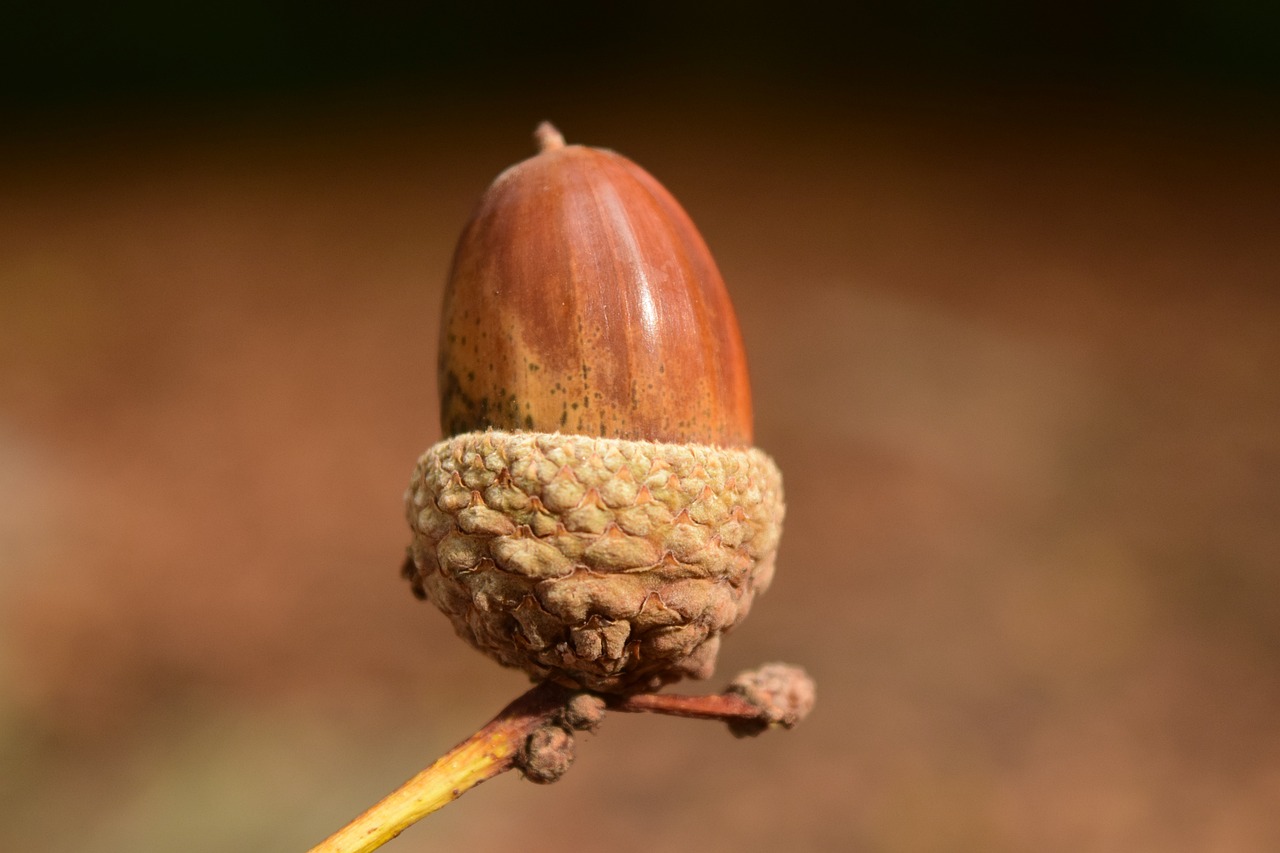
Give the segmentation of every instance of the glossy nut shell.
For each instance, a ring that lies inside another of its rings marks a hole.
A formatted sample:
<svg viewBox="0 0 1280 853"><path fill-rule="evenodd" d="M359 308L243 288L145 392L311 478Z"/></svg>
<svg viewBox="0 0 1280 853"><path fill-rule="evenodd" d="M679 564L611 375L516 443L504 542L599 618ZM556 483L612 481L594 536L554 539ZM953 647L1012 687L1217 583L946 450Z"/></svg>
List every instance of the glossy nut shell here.
<svg viewBox="0 0 1280 853"><path fill-rule="evenodd" d="M741 336L723 280L698 231L675 199L643 169L612 151L575 145L550 148L502 173L487 190L460 239L446 291L439 355L442 425L445 436L491 428L736 447L752 444L751 398Z"/></svg>

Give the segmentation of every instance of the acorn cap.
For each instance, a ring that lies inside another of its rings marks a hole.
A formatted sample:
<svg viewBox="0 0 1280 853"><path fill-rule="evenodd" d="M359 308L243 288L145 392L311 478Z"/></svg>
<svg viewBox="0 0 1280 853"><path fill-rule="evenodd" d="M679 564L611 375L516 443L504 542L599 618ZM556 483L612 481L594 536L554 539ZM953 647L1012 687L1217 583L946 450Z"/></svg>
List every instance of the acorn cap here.
<svg viewBox="0 0 1280 853"><path fill-rule="evenodd" d="M466 640L504 665L523 669L534 677L603 692L644 692L685 676L709 677L721 636L746 616L754 596L770 584L784 510L780 473L770 458L759 450L546 434L472 432L440 442L420 458L405 499L414 536L404 570L416 593L436 603Z"/></svg>

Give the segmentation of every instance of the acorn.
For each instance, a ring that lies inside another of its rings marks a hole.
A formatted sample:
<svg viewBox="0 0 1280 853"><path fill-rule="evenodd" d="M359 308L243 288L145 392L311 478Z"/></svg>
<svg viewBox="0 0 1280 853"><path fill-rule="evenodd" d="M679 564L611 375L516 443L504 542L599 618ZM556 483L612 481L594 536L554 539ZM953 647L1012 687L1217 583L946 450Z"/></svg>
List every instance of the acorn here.
<svg viewBox="0 0 1280 853"><path fill-rule="evenodd" d="M721 636L745 618L754 597L771 583L784 510L780 473L770 457L752 446L752 410L745 354L733 307L718 269L692 221L668 191L639 166L610 150L567 144L546 122L535 132L541 152L505 171L489 186L459 240L445 294L438 369L444 439L420 457L405 498L413 538L403 572L417 595L435 603L465 640L501 663L562 684L600 692L628 693L652 690L683 677L705 678L712 674Z"/></svg>

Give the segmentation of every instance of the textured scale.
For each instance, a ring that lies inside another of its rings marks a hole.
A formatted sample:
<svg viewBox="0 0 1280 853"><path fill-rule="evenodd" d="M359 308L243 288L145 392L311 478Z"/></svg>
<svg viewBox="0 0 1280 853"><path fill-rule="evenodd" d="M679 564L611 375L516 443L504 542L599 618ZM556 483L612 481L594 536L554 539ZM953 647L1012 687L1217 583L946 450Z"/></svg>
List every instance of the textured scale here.
<svg viewBox="0 0 1280 853"><path fill-rule="evenodd" d="M405 499L414 536L405 570L416 592L436 602L464 638L505 665L521 668L533 676L612 693L650 690L683 676L708 677L722 635L746 616L755 595L770 585L783 511L780 474L768 456L759 451L529 433L475 432L439 443L420 458Z"/></svg>

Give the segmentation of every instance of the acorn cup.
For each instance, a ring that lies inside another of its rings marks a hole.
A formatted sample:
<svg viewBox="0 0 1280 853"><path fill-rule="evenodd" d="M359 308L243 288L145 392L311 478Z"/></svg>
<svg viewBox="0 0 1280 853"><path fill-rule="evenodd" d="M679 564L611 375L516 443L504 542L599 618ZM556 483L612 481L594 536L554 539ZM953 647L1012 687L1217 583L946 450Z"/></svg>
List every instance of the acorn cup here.
<svg viewBox="0 0 1280 853"><path fill-rule="evenodd" d="M536 131L541 153L504 171L486 191L458 243L445 296L438 361L443 439L420 457L405 496L413 537L403 572L417 594L435 603L465 640L501 663L568 687L618 695L649 691L686 676L711 676L721 636L739 623L771 580L784 510L780 472L768 455L753 447L750 390L740 332L724 283L697 229L673 197L645 171L613 151L566 144L558 132L546 123Z"/></svg>

